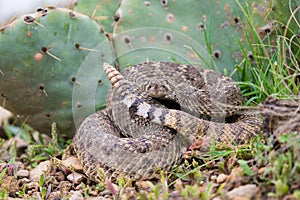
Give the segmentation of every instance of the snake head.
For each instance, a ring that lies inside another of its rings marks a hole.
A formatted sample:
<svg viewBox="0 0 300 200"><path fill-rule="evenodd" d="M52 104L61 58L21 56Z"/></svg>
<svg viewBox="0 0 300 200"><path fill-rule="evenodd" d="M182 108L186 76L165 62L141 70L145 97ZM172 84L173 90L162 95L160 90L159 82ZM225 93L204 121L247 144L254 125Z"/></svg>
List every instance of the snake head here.
<svg viewBox="0 0 300 200"><path fill-rule="evenodd" d="M172 94L175 88L174 83L173 85L170 81L162 79L157 79L155 80L149 80L144 82L141 86L142 91L146 93L150 96L154 98L164 98Z"/></svg>

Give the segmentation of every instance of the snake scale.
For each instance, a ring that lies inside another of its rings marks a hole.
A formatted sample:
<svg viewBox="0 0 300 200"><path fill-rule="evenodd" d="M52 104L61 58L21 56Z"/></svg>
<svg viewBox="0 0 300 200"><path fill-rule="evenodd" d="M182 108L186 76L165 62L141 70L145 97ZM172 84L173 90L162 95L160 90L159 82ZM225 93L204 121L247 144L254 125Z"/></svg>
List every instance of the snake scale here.
<svg viewBox="0 0 300 200"><path fill-rule="evenodd" d="M260 130L263 120L242 106L242 96L239 88L232 79L211 70L201 68L197 66L164 62L147 62L126 68L121 75L114 67L104 63L104 69L112 85L107 97L107 108L93 114L86 118L75 135L73 141L73 145L76 153L83 165L85 174L92 180L96 181L101 179L101 172L109 178L114 179L120 175L130 177L135 180L152 178L156 176L158 170L169 170L174 165L179 163L183 154L191 144L194 139L205 139L208 147L213 140L220 145L231 146L235 144L241 144L248 143Z"/></svg>

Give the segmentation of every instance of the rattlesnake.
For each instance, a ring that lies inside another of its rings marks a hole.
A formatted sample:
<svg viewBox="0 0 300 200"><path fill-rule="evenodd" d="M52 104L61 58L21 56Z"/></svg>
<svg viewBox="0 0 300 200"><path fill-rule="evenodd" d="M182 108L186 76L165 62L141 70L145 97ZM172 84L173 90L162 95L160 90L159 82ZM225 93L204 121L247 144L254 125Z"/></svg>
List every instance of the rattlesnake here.
<svg viewBox="0 0 300 200"><path fill-rule="evenodd" d="M108 64L104 64L104 69L113 86L107 97L107 108L90 115L82 124L73 139L74 150L83 164L85 173L93 180L101 179L101 170L109 178L113 179L120 175L130 177L134 179L146 179L154 177L158 170L169 170L173 165L178 164L183 154L195 138L206 139L208 145L213 141L220 145L232 146L234 144L242 144L247 143L259 132L262 122L260 118L241 106L242 98L240 90L231 79L211 70L205 69L195 66L181 64L158 62L149 62L129 67L121 74Z"/></svg>

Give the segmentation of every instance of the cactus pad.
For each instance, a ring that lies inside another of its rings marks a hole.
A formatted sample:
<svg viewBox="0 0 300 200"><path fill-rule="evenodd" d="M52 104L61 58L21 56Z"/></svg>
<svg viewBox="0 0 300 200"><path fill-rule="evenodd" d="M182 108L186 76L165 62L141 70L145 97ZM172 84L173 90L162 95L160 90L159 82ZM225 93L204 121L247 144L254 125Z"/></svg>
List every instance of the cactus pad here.
<svg viewBox="0 0 300 200"><path fill-rule="evenodd" d="M1 28L0 37L0 52L1 56L0 63L0 100L4 107L17 114L30 125L42 132L50 133L51 122L56 122L62 135L72 136L75 131L72 115L72 94L73 86L79 83L76 76L77 71L88 54L93 51L94 47L104 40L105 36L101 33L100 28L93 20L86 16L67 9L60 9L43 9L33 15L27 15L23 16L9 25ZM105 103L105 95L103 98L97 100L98 105ZM76 105L80 107L83 105Z"/></svg>

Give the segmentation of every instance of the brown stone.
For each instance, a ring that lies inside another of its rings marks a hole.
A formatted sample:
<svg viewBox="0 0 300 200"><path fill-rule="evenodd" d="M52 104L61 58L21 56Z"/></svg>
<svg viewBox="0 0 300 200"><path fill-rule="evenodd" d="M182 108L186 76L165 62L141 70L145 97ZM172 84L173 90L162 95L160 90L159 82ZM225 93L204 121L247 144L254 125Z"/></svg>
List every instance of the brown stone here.
<svg viewBox="0 0 300 200"><path fill-rule="evenodd" d="M27 178L29 177L29 171L27 170L19 170L18 172L17 170L17 175L18 177Z"/></svg>
<svg viewBox="0 0 300 200"><path fill-rule="evenodd" d="M45 173L46 173L50 170L51 166L51 162L49 161L46 161L39 163L39 165L34 168L30 173L30 180L34 181L38 181L40 180L40 176Z"/></svg>
<svg viewBox="0 0 300 200"><path fill-rule="evenodd" d="M71 182L75 184L78 184L82 182L84 178L84 175L76 172L74 172L72 173L67 176L67 179Z"/></svg>
<svg viewBox="0 0 300 200"><path fill-rule="evenodd" d="M219 184L224 183L227 179L228 176L224 174L219 174L219 175L216 180L217 183Z"/></svg>
<svg viewBox="0 0 300 200"><path fill-rule="evenodd" d="M258 188L255 184L249 184L245 185L235 188L232 190L228 192L227 191L226 197L230 200L249 200L253 198L257 193L259 189Z"/></svg>
<svg viewBox="0 0 300 200"><path fill-rule="evenodd" d="M73 170L77 171L82 172L83 170L82 164L80 162L77 157L73 156L68 158L67 159L62 161L62 165L72 170Z"/></svg>

